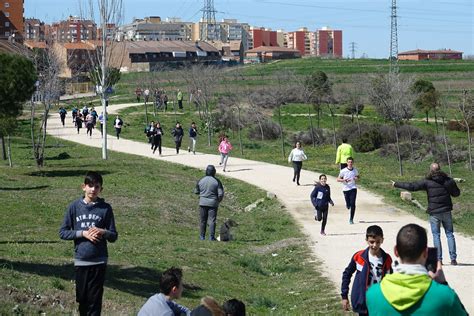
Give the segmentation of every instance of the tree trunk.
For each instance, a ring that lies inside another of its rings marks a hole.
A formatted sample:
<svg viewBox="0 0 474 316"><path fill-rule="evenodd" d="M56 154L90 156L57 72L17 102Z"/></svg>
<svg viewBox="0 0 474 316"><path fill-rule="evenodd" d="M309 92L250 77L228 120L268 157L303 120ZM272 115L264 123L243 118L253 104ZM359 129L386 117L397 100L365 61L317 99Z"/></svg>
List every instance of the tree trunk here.
<svg viewBox="0 0 474 316"><path fill-rule="evenodd" d="M2 150L2 159L5 160L7 159L7 156L5 144L5 140L3 135L0 135L0 139Z"/></svg>
<svg viewBox="0 0 474 316"><path fill-rule="evenodd" d="M36 158L35 155L36 150L35 147L35 132L34 134L35 129L34 125L35 111L35 104L33 100L31 103L31 111L30 126L31 138L31 142L33 149L33 156L34 160Z"/></svg>
<svg viewBox="0 0 474 316"><path fill-rule="evenodd" d="M336 129L334 115L333 111L330 105L328 104L327 106L330 112L332 122L333 132L333 143L337 151Z"/></svg>
<svg viewBox="0 0 474 316"><path fill-rule="evenodd" d="M312 141L313 147L316 147L316 143L314 133L313 122L312 120L311 105L308 105L308 116L310 124L310 130Z"/></svg>
<svg viewBox="0 0 474 316"><path fill-rule="evenodd" d="M359 114L357 113L356 117L358 132L359 137L361 137L361 129L360 125Z"/></svg>
<svg viewBox="0 0 474 316"><path fill-rule="evenodd" d="M450 159L449 150L447 140L445 124L444 115L442 117L443 132L443 136L445 148L446 153L447 157L449 172L450 176L452 176L451 162Z"/></svg>
<svg viewBox="0 0 474 316"><path fill-rule="evenodd" d="M262 125L258 114L256 114L257 123L258 123L261 135L261 140L264 141L264 134L263 127Z"/></svg>
<svg viewBox="0 0 474 316"><path fill-rule="evenodd" d="M320 122L321 110L319 104L317 107L317 126L319 130L320 127Z"/></svg>
<svg viewBox="0 0 474 316"><path fill-rule="evenodd" d="M395 127L396 141L397 150L399 165L399 175L402 176L403 176L403 169L401 156L399 143L398 130L398 125L399 124L395 123Z"/></svg>
<svg viewBox="0 0 474 316"><path fill-rule="evenodd" d="M436 129L436 133L438 136L439 132L438 124L437 113L436 108L435 106L434 111L435 125Z"/></svg>
<svg viewBox="0 0 474 316"><path fill-rule="evenodd" d="M243 148L242 140L241 129L241 110L239 106L238 109L238 127L239 141L241 153L242 157L244 155Z"/></svg>
<svg viewBox="0 0 474 316"><path fill-rule="evenodd" d="M12 167L12 163L11 148L10 135L7 135L7 154L9 163L9 167Z"/></svg>
<svg viewBox="0 0 474 316"><path fill-rule="evenodd" d="M427 111L425 111L426 119L426 124L429 124L429 112Z"/></svg>
<svg viewBox="0 0 474 316"><path fill-rule="evenodd" d="M210 148L211 144L211 116L210 112L209 105L206 100L206 105L205 112L207 124L208 138L208 145Z"/></svg>
<svg viewBox="0 0 474 316"><path fill-rule="evenodd" d="M146 100L144 103L145 107L145 121L147 127L148 125L148 114L147 107L147 103Z"/></svg>
<svg viewBox="0 0 474 316"><path fill-rule="evenodd" d="M410 146L411 156L412 160L414 156L414 148L413 143L412 132L410 128L408 128L409 140Z"/></svg>
<svg viewBox="0 0 474 316"><path fill-rule="evenodd" d="M281 116L281 105L278 105L278 110L279 120L280 132L281 146L283 158L284 160L286 157L284 146L284 139L282 123Z"/></svg>
<svg viewBox="0 0 474 316"><path fill-rule="evenodd" d="M466 122L467 134L468 142L468 146L469 164L469 169L472 173L473 170L472 165L472 157L471 144L471 140L470 129L469 122L468 121L464 121Z"/></svg>

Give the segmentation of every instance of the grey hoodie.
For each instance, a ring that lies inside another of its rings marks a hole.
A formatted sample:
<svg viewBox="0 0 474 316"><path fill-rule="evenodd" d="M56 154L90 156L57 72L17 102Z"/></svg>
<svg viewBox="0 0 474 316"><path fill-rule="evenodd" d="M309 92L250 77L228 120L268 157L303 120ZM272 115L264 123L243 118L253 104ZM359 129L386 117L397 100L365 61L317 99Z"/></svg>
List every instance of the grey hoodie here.
<svg viewBox="0 0 474 316"><path fill-rule="evenodd" d="M222 200L224 196L224 189L222 183L215 177L216 171L214 165L209 165L206 169L206 176L200 179L197 183L195 188L194 193L200 195L199 204L200 206L215 207L217 208L219 204Z"/></svg>

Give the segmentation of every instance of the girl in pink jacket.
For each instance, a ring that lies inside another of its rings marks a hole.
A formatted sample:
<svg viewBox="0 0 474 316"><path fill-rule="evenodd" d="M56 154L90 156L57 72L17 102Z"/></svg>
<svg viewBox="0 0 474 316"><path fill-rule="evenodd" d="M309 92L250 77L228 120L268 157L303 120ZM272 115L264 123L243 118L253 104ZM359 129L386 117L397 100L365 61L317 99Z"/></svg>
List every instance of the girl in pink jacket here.
<svg viewBox="0 0 474 316"><path fill-rule="evenodd" d="M223 165L223 170L225 173L226 169L226 166L228 158L229 153L232 149L233 148L231 144L228 140L228 136L224 136L219 145L218 150L220 152L221 156L221 160L219 164L220 165L224 164Z"/></svg>

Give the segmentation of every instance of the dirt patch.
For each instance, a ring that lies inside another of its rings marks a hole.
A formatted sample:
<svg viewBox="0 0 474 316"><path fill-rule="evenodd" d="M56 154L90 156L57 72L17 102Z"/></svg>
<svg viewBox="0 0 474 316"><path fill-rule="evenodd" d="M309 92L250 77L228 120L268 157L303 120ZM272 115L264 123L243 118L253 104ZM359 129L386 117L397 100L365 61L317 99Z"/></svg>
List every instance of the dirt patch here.
<svg viewBox="0 0 474 316"><path fill-rule="evenodd" d="M290 239L286 239L278 241L269 245L262 246L256 247L253 248L253 251L258 254L265 254L272 253L280 249L292 246L304 244L306 242L304 239L300 238L288 238Z"/></svg>

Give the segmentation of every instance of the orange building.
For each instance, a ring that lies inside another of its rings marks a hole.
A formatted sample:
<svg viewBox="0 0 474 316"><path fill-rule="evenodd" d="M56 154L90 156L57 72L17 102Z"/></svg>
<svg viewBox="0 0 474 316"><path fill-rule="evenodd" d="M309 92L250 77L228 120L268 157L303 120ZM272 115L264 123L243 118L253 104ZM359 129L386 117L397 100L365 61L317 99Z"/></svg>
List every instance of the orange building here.
<svg viewBox="0 0 474 316"><path fill-rule="evenodd" d="M316 48L316 52L318 56L328 56L333 57L342 58L343 54L342 45L342 30L331 30L327 28L323 28L317 31Z"/></svg>
<svg viewBox="0 0 474 316"><path fill-rule="evenodd" d="M7 39L11 36L13 36L17 39L22 40L23 36L24 24L23 12L24 14L24 0L0 0L0 39Z"/></svg>
<svg viewBox="0 0 474 316"><path fill-rule="evenodd" d="M401 60L447 60L451 59L458 60L462 59L463 52L451 50L451 49L445 50L447 49L441 50L424 50L418 49L415 50L398 53L398 59Z"/></svg>
<svg viewBox="0 0 474 316"><path fill-rule="evenodd" d="M311 32L308 31L307 28L302 28L297 31L291 32L286 33L286 37L287 47L290 48L298 50L302 56L311 54Z"/></svg>
<svg viewBox="0 0 474 316"><path fill-rule="evenodd" d="M264 28L251 28L250 31L250 36L252 39L253 45L252 43L252 48L256 48L262 46L274 46L278 47L279 46L277 40L277 33L276 31L272 31Z"/></svg>

